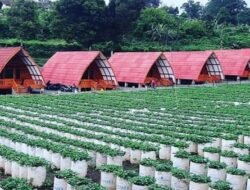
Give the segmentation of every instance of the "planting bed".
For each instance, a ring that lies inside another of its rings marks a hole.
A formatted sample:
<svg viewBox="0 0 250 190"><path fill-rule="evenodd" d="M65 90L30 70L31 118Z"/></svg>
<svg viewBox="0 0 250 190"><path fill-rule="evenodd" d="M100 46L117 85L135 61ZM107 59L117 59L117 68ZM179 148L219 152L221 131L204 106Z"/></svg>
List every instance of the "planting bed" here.
<svg viewBox="0 0 250 190"><path fill-rule="evenodd" d="M226 86L178 88L128 92L106 92L55 96L51 95L27 96L0 96L0 168L3 172L0 182L0 187L6 190L6 183L19 184L30 188L62 190L80 189L99 190L103 189L118 190L152 190L163 189L186 190L212 190L217 189L250 190L250 181L248 177L250 173L250 158L249 154L250 138L250 86L246 85L224 85Z"/></svg>

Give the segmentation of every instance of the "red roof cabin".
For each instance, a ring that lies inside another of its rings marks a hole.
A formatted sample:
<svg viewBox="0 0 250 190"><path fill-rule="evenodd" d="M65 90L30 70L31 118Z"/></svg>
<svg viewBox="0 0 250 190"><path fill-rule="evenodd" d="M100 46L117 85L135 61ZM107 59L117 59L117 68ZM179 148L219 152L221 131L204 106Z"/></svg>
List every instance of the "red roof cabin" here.
<svg viewBox="0 0 250 190"><path fill-rule="evenodd" d="M243 49L239 50L216 50L215 52L221 64L224 75L227 80L235 80L248 79L250 76L250 49Z"/></svg>
<svg viewBox="0 0 250 190"><path fill-rule="evenodd" d="M172 86L175 82L175 76L173 71L165 56L160 52L122 52L113 54L109 60L111 65L114 70L118 82L120 86L133 87L141 87L151 83L154 80L157 86Z"/></svg>
<svg viewBox="0 0 250 190"><path fill-rule="evenodd" d="M210 51L186 51L184 52L165 52L164 54L169 61L174 71L175 75L178 80L177 84L194 84L211 83L218 82L224 79L224 75L222 71L220 63L214 52Z"/></svg>
<svg viewBox="0 0 250 190"><path fill-rule="evenodd" d="M42 73L44 77L46 84L49 80L52 83L59 83L65 85L78 87L81 90L89 90L112 89L116 88L117 84L116 78L110 65L105 56L101 52L97 51L76 51L74 52L58 52L53 55L47 62L43 68Z"/></svg>
<svg viewBox="0 0 250 190"><path fill-rule="evenodd" d="M11 47L7 48L0 48L0 93L2 94L21 93L27 93L29 90L29 88L36 89L40 89L44 88L44 81L38 66L30 56L23 48L19 47Z"/></svg>

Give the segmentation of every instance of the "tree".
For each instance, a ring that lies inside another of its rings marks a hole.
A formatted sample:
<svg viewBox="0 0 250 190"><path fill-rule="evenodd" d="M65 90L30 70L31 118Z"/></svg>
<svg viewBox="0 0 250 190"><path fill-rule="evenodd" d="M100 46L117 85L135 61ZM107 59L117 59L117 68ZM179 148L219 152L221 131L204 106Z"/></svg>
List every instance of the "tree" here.
<svg viewBox="0 0 250 190"><path fill-rule="evenodd" d="M110 36L116 42L121 41L124 37L124 36L129 34L132 30L135 23L135 22L139 16L141 11L142 10L148 7L158 7L161 1L157 0L111 0L108 7L107 15L107 21L108 21L106 26L110 28L111 29L108 29Z"/></svg>
<svg viewBox="0 0 250 190"><path fill-rule="evenodd" d="M137 21L134 34L139 38L143 40L150 40L155 41L166 44L175 39L177 35L177 23L174 17L166 12L164 9L148 8L141 12L140 16Z"/></svg>
<svg viewBox="0 0 250 190"><path fill-rule="evenodd" d="M241 12L245 10L246 6L246 2L243 0L210 0L204 10L204 18L207 19L215 19L219 22L217 23L222 22L218 19L224 18L222 20L232 24L237 24L237 15ZM225 18L229 15L230 15L230 17L229 19Z"/></svg>
<svg viewBox="0 0 250 190"><path fill-rule="evenodd" d="M181 7L181 9L183 9L185 14L190 18L193 19L197 19L201 18L203 8L200 4L200 2L194 2L194 0L188 0L188 2L184 3Z"/></svg>
<svg viewBox="0 0 250 190"><path fill-rule="evenodd" d="M102 22L105 8L105 4L104 0L61 0L56 3L55 8L55 17L52 24L53 28L53 33L58 36L68 41L75 41L81 44L85 47L88 47L97 40L98 33L101 32L100 23Z"/></svg>
<svg viewBox="0 0 250 190"><path fill-rule="evenodd" d="M3 5L2 1L0 1L0 9L2 9Z"/></svg>
<svg viewBox="0 0 250 190"><path fill-rule="evenodd" d="M172 15L177 16L179 13L179 8L177 7L167 6L163 6L162 9L166 10L166 12Z"/></svg>
<svg viewBox="0 0 250 190"><path fill-rule="evenodd" d="M37 33L37 12L36 12L38 8L36 3L32 1L26 0L15 0L12 5L11 8L6 11L7 22L8 22L10 32L13 36L22 39L34 39Z"/></svg>
<svg viewBox="0 0 250 190"><path fill-rule="evenodd" d="M250 8L248 8L238 14L238 23L241 24L246 24L250 25Z"/></svg>
<svg viewBox="0 0 250 190"><path fill-rule="evenodd" d="M180 26L183 38L193 39L198 38L199 38L206 35L206 30L205 23L203 21L199 20L193 20L187 19Z"/></svg>

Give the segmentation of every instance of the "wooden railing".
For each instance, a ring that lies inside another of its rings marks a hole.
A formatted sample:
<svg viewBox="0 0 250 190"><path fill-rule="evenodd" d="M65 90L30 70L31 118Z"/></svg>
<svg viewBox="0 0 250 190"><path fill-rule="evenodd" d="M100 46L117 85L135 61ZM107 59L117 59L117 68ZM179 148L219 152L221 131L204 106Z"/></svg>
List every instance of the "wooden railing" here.
<svg viewBox="0 0 250 190"><path fill-rule="evenodd" d="M163 77L160 81L160 85L163 86L173 86L174 84L175 83L171 80L164 78Z"/></svg>
<svg viewBox="0 0 250 190"><path fill-rule="evenodd" d="M13 85L14 81L13 79L0 79L0 89L11 89Z"/></svg>
<svg viewBox="0 0 250 190"><path fill-rule="evenodd" d="M206 75L200 75L197 81L196 79L196 82L209 82L210 83L217 82L221 81L221 76L217 75L210 75L212 76Z"/></svg>
<svg viewBox="0 0 250 190"><path fill-rule="evenodd" d="M25 79L23 83L23 86L27 88L29 88L29 87L33 89L40 89L44 88L43 81L39 80L27 79Z"/></svg>
<svg viewBox="0 0 250 190"><path fill-rule="evenodd" d="M97 84L99 84L95 81L90 79L84 79L80 81L79 88L84 89L97 89Z"/></svg>
<svg viewBox="0 0 250 190"><path fill-rule="evenodd" d="M104 80L98 80L98 85L97 83L98 87L96 88L101 89L105 89L103 90L110 89L116 89L117 85L116 85L115 81L111 80L112 81Z"/></svg>
<svg viewBox="0 0 250 190"><path fill-rule="evenodd" d="M35 81L31 79L26 79L22 82L21 80L7 79L0 79L0 89L12 89L17 93L26 93L28 92L28 88L31 87L33 89L40 89L44 88L43 83L42 81Z"/></svg>
<svg viewBox="0 0 250 190"><path fill-rule="evenodd" d="M144 85L149 84L150 86L151 81L154 80L156 82L157 86L172 86L174 84L173 81L170 80L166 78L162 78L160 79L152 77L147 77L144 82Z"/></svg>

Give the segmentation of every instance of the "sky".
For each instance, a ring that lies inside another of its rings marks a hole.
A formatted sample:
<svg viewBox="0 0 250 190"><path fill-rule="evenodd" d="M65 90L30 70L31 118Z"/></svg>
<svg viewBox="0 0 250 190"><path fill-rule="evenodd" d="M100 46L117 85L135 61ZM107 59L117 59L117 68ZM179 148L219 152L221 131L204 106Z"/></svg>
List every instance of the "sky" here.
<svg viewBox="0 0 250 190"><path fill-rule="evenodd" d="M181 7L182 4L188 1L186 0L161 0L163 5L173 6L176 7L176 6ZM197 1L201 2L202 5L205 5L206 4L208 0L194 0ZM245 0L248 5L249 8L250 6L250 0ZM104 0L107 2L109 2L109 0Z"/></svg>

